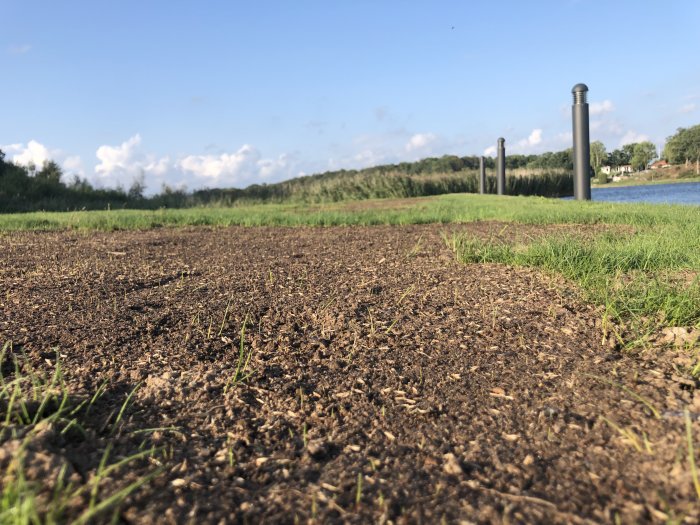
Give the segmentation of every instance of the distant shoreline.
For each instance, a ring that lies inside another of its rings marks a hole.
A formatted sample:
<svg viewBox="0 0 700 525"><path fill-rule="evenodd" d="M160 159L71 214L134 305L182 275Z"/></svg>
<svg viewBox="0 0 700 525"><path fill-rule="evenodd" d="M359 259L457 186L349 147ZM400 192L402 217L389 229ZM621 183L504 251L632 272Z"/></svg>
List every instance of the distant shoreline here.
<svg viewBox="0 0 700 525"><path fill-rule="evenodd" d="M599 184L592 180L592 187L598 189L633 186L657 185L662 184L691 183L696 182L700 182L700 177L692 177L688 178L662 178L651 180L626 180L604 184Z"/></svg>

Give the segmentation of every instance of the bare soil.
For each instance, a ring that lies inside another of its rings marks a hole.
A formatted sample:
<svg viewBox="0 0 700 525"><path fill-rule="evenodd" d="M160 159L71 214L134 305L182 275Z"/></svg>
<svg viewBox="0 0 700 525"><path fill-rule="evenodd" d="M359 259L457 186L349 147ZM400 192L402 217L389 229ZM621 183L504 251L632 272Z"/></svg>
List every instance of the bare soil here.
<svg viewBox="0 0 700 525"><path fill-rule="evenodd" d="M28 472L50 487L59 465L66 463L75 483L85 483L96 471L106 445L111 442L115 460L156 444L160 452L112 475L105 495L161 467L163 472L123 502L119 518L126 523L660 523L672 520L697 524L700 513L688 461L684 408L690 408L697 449L700 432L698 384L678 372L688 359L682 351L661 345L630 356L603 338L602 313L581 301L574 286L531 269L457 263L441 235L467 231L477 235L530 236L542 233L542 227L479 223L457 226L175 229L105 233L11 233L0 237L0 342L13 341L12 354L25 354L37 369L52 372L58 351L71 392L79 399L92 395L107 380L107 391L96 403L84 434L39 432ZM0 439L0 464L14 453L18 441L7 434ZM241 350L251 358L240 380L234 380ZM115 414L138 385L117 432ZM5 376L13 374L9 357L2 365Z"/></svg>

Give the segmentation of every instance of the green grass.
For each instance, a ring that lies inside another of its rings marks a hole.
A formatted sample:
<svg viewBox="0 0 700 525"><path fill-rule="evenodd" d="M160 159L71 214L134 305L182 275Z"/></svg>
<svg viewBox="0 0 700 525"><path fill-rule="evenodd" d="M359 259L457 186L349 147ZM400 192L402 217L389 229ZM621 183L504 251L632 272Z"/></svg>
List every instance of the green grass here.
<svg viewBox="0 0 700 525"><path fill-rule="evenodd" d="M192 226L309 226L447 223L461 223L490 220L535 224L594 224L625 225L631 228L586 238L575 236L553 236L517 246L505 244L496 239L488 241L464 238L455 245L459 257L466 262L495 262L539 267L562 275L580 284L588 299L605 307L606 319L643 326L671 325L696 326L700 323L700 285L697 278L700 267L700 206L658 205L568 201L535 197L502 197L491 195L452 194L433 197L356 201L314 205L273 204L144 211L128 210L0 215L0 231L27 230L121 230Z"/></svg>
<svg viewBox="0 0 700 525"><path fill-rule="evenodd" d="M224 395L226 395L230 388L234 388L240 383L247 380L251 374L247 370L252 354L252 348L246 352L245 336L248 319L247 315L241 327L239 345L239 355L237 365L234 374L227 382L224 388Z"/></svg>
<svg viewBox="0 0 700 525"><path fill-rule="evenodd" d="M22 214L0 214L0 231L31 230L121 230L192 226L230 226L234 225L255 226L311 226L405 224L469 222L481 220L497 220L536 224L563 223L601 223L649 226L687 222L700 224L700 207L592 202L577 202L535 197L502 197L491 195L452 194L442 196L395 200L382 199L313 205L287 204L244 205L227 208L208 207L184 209L91 211L71 212L37 212Z"/></svg>
<svg viewBox="0 0 700 525"><path fill-rule="evenodd" d="M65 380L60 360L57 356L53 373L49 375L33 368L29 360L22 356L13 355L11 345L7 342L0 351L0 443L15 441L19 444L5 471L0 473L0 523L19 525L63 523L70 517L72 523L92 523L115 515L124 499L160 473L157 469L110 493L103 487L118 470L127 468L137 460L154 456L157 451L153 448L141 451L110 463L111 443L102 451L102 460L93 476L84 484L75 483L66 476L68 464L64 462L63 466L50 474L51 479L29 479L26 463L36 440L44 433L65 436L80 435L80 439L87 439L92 431L87 430L90 424L88 416L90 409L106 390L101 386L93 396L80 400L70 392ZM124 403L117 419L111 426L113 432L120 424L120 419L130 400L131 394ZM7 375L2 373L2 367L12 363L13 371ZM76 502L84 502L77 511ZM49 480L52 486L50 490L45 486Z"/></svg>
<svg viewBox="0 0 700 525"><path fill-rule="evenodd" d="M696 207L685 209L680 208L647 206L647 211L618 205L619 209L601 217L601 222L628 224L633 228L617 229L594 235L587 234L549 235L522 243L507 242L496 236L485 240L467 236L456 237L448 241L460 259L466 263L498 263L536 267L562 275L580 285L586 299L604 307L604 319L628 326L627 343L643 340L644 335L665 326L700 326L700 218Z"/></svg>
<svg viewBox="0 0 700 525"><path fill-rule="evenodd" d="M250 205L225 208L164 209L155 211L128 210L15 214L0 215L0 231L27 230L121 230L192 226L314 226L443 223L461 223L490 220L536 224L556 224L560 223L626 225L625 234L618 231L590 238L555 236L517 246L505 244L496 239L488 241L464 238L455 247L460 258L466 262L496 262L539 267L562 275L580 284L588 299L605 307L605 317L615 321L632 322L639 327L653 319L657 324L693 326L700 322L700 285L697 280L700 269L700 206L685 206L566 201L534 197L502 197L491 195L452 194L427 198L354 201L310 206L285 204Z"/></svg>

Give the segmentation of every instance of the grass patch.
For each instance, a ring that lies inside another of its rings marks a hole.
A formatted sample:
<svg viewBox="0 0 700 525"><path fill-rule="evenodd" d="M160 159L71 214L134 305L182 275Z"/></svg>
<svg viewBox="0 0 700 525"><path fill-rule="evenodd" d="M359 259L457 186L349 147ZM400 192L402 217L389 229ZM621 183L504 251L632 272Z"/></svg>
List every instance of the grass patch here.
<svg viewBox="0 0 700 525"><path fill-rule="evenodd" d="M452 194L409 199L381 199L312 205L288 204L243 205L224 208L210 207L148 211L128 210L11 214L0 215L0 232L20 230L101 230L146 229L164 227L286 226L397 225L431 223L462 223L491 220L532 224L602 224L631 226L628 233L604 233L592 239L575 236L546 238L521 245L506 245L496 238L487 241L465 238L459 239L453 247L463 262L493 262L540 267L560 274L580 284L588 299L605 306L606 319L635 323L637 327L650 326L649 319L667 325L696 326L700 320L699 308L700 300L700 206L658 205L568 201L535 197L514 197L489 195Z"/></svg>
<svg viewBox="0 0 700 525"><path fill-rule="evenodd" d="M33 230L140 230L164 227L205 226L318 226L447 223L459 223L488 220L509 221L534 224L570 223L593 224L602 223L647 226L688 223L697 226L700 222L700 206L686 206L579 202L537 197L515 197L488 195L453 194L441 196L406 199L381 199L312 205L281 204L242 205L225 208L209 207L182 209L90 211L68 212L39 212L19 214L0 214L0 231Z"/></svg>
<svg viewBox="0 0 700 525"><path fill-rule="evenodd" d="M606 317L617 323L629 323L637 334L663 326L700 326L700 221L695 218L684 222L661 210L652 210L628 222L638 227L626 234L619 231L602 233L591 237L580 235L549 236L521 244L510 244L495 236L486 240L461 236L448 241L462 262L469 263L498 263L536 267L559 274L579 284L587 300L604 306Z"/></svg>
<svg viewBox="0 0 700 525"><path fill-rule="evenodd" d="M58 441L86 441L93 433L88 416L90 410L105 392L105 388L100 387L93 396L81 398L72 395L66 383L58 354L53 373L49 375L34 368L28 359L21 355L14 355L8 342L0 352L0 444L9 454L9 461L0 462L0 523L20 525L72 522L78 524L106 520L109 515L115 516L123 500L157 476L161 471L155 470L115 489L111 477L119 470L130 467L139 460L155 456L158 450L151 448L112 461L112 446L108 444L104 447L100 464L84 483L72 470L71 464L52 443ZM129 395L120 412L121 417L130 399ZM118 425L118 421L111 425L113 431ZM10 368L11 372L2 371Z"/></svg>

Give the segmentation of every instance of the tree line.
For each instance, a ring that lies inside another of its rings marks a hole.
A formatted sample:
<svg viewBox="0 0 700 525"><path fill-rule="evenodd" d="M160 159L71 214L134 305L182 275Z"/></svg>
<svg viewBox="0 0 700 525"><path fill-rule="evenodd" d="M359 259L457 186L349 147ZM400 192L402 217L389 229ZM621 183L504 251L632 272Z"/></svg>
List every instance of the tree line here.
<svg viewBox="0 0 700 525"><path fill-rule="evenodd" d="M242 189L232 188L201 189L190 192L165 186L155 195L146 197L143 178L137 177L128 189L118 188L107 189L95 188L87 179L74 175L67 180L60 164L48 160L39 170L34 166L22 166L6 161L4 153L0 149L0 212L59 211L129 208L140 209L177 208L207 205L232 205L242 202L317 202L392 196L406 197L457 192L479 191L476 176L480 157L448 155L423 159L418 161L383 165L357 170L340 170L299 177L273 184L255 184ZM510 189L513 194L558 196L570 194L568 175L573 166L571 150L535 155L507 155L506 166L509 170L524 168L544 170L549 172L512 182ZM495 169L495 159L487 157L485 161L487 169Z"/></svg>
<svg viewBox="0 0 700 525"><path fill-rule="evenodd" d="M228 188L202 189L191 192L164 186L158 194L146 197L143 178L136 178L129 188L102 189L93 187L85 178L74 175L67 180L60 165L50 160L38 169L34 166L22 166L6 161L4 153L0 149L0 212L19 212L39 210L56 211L119 208L153 209L210 205L233 205L240 202L316 202L386 196L415 196L464 191L477 191L475 186L480 157L448 155L422 159L418 161L383 165L357 170L338 170L300 177L272 184L256 184L243 188ZM570 179L573 168L572 149L534 155L506 154L506 170L522 169L539 171L526 177L507 177L514 180L507 191L512 194L552 196L571 195ZM591 143L591 168L600 175L602 166L616 167L630 165L636 170L645 169L657 155L655 144L647 141L625 145L608 153L602 141ZM671 163L689 165L694 162L696 170L700 175L700 125L689 128L681 128L667 140L662 156ZM486 169L495 170L495 158L485 157Z"/></svg>
<svg viewBox="0 0 700 525"><path fill-rule="evenodd" d="M630 165L634 171L640 171L646 169L650 161L657 157L656 145L649 141L627 144L608 153L603 143L599 141L595 141L590 144L591 152L591 166L594 171L598 172L599 168L606 166L610 166L615 168Z"/></svg>
<svg viewBox="0 0 700 525"><path fill-rule="evenodd" d="M651 161L658 157L656 146L651 141L644 141L637 143L627 144L611 152L607 152L604 144L599 141L591 142L590 150L591 167L601 182L606 182L606 177L601 168L605 166L616 168L630 165L635 172L647 169ZM700 176L700 124L689 128L679 128L675 134L667 138L664 148L659 157L671 164L684 164L689 168L691 163L695 163L695 173Z"/></svg>
<svg viewBox="0 0 700 525"><path fill-rule="evenodd" d="M689 128L679 128L675 134L668 138L665 145L663 154L667 161L672 164L685 164L686 167L690 167L691 163L695 163L695 171L696 175L700 175L700 124Z"/></svg>
<svg viewBox="0 0 700 525"><path fill-rule="evenodd" d="M4 152L0 151L0 212L7 213L35 211L62 211L89 210L117 208L135 208L156 209L162 207L176 207L184 204L186 194L165 187L162 192L154 197L146 198L143 193L145 189L141 180L137 179L127 191L121 188L109 189L94 188L87 179L74 175L67 181L60 165L54 161L46 161L39 170L34 165L22 166L6 161Z"/></svg>

